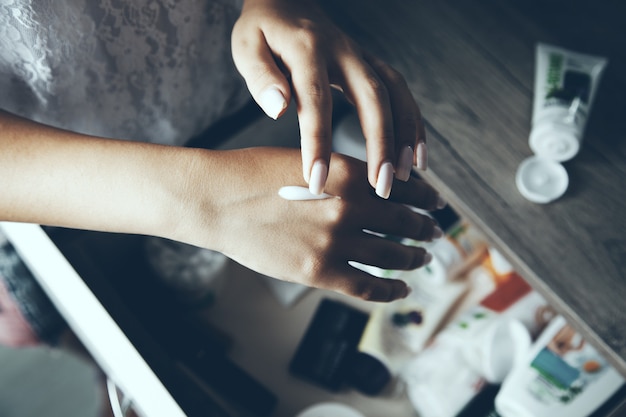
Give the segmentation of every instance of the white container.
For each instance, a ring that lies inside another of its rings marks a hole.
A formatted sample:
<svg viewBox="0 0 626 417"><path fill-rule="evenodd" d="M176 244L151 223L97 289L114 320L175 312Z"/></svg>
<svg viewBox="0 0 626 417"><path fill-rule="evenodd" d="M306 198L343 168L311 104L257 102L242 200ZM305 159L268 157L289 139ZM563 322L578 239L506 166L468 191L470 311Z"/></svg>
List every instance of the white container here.
<svg viewBox="0 0 626 417"><path fill-rule="evenodd" d="M604 58L575 52L554 46L539 43L536 50L536 66L532 126L528 144L537 156L557 161L565 161L571 159L578 153L587 121L596 93L600 78L608 61Z"/></svg>
<svg viewBox="0 0 626 417"><path fill-rule="evenodd" d="M464 221L460 221L449 229L443 238L435 241L426 247L433 257L431 262L424 267L429 276L430 282L442 283L450 281L455 279L470 257L476 253L487 248L487 243L484 237L472 226Z"/></svg>
<svg viewBox="0 0 626 417"><path fill-rule="evenodd" d="M550 324L537 340L525 358L517 364L505 380L496 398L496 410L503 417L552 417L556 416L587 417L605 402L624 384L624 380L589 343L585 342L579 334L568 325L563 317L558 316Z"/></svg>
<svg viewBox="0 0 626 417"><path fill-rule="evenodd" d="M535 155L522 162L516 174L516 184L521 194L530 201L537 203L548 203L560 197L567 189L569 180L566 170L559 164L574 157L579 151L587 122L602 74L608 62L605 58L575 52L555 46L539 43L536 49L536 60L532 122L532 126L529 138L529 145Z"/></svg>
<svg viewBox="0 0 626 417"><path fill-rule="evenodd" d="M467 282L462 280L446 282L432 280L432 276L423 268L408 273L403 277L412 290L408 297L390 304L386 309L388 328L390 332L389 337L396 338L406 349L415 354L421 352L437 331L443 324L446 318L454 307L467 292L469 288Z"/></svg>

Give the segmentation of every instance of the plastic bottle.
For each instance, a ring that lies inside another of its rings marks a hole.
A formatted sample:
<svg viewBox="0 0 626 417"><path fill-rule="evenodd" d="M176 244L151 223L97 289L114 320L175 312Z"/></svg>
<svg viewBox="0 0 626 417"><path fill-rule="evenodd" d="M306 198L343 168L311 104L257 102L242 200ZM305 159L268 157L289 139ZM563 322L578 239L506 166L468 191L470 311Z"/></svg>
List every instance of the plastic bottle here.
<svg viewBox="0 0 626 417"><path fill-rule="evenodd" d="M557 316L540 336L523 360L519 361L504 381L496 398L496 410L503 417L552 417L556 416L587 417L607 400L624 384L624 380L591 345L584 340L565 320L562 316Z"/></svg>

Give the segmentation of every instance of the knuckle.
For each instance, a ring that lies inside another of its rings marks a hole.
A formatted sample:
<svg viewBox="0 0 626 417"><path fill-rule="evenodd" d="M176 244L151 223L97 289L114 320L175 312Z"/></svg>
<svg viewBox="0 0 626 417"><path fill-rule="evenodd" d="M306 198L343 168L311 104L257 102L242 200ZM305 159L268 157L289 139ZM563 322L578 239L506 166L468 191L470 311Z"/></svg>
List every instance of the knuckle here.
<svg viewBox="0 0 626 417"><path fill-rule="evenodd" d="M317 82L312 82L307 84L304 92L307 97L311 97L317 100L323 100L326 96L326 92L325 94L326 88L321 83Z"/></svg>
<svg viewBox="0 0 626 417"><path fill-rule="evenodd" d="M297 87L294 92L300 107L309 108L315 108L330 109L332 106L332 97L329 85L323 83L318 79L308 81L305 85Z"/></svg>
<svg viewBox="0 0 626 417"><path fill-rule="evenodd" d="M298 23L298 28L293 34L293 39L295 39L299 48L301 48L307 51L314 51L318 49L320 44L320 37L318 33L319 32L316 23L308 19L301 19Z"/></svg>
<svg viewBox="0 0 626 417"><path fill-rule="evenodd" d="M301 260L299 268L303 276L306 283L310 283L314 285L324 276L325 267L324 264L323 257L316 254L312 254L304 257Z"/></svg>
<svg viewBox="0 0 626 417"><path fill-rule="evenodd" d="M401 87L405 87L407 84L405 79L403 75L393 67L387 65L386 67L385 74L390 83Z"/></svg>
<svg viewBox="0 0 626 417"><path fill-rule="evenodd" d="M353 205L345 201L345 199L333 199L336 200L332 202L328 205L328 209L326 212L326 218L329 224L333 225L333 229L337 229L341 227L341 225L345 223L346 220L351 218L353 213Z"/></svg>
<svg viewBox="0 0 626 417"><path fill-rule="evenodd" d="M378 101L388 101L388 93L387 89L382 81L376 76L372 74L366 78L366 84L365 92Z"/></svg>

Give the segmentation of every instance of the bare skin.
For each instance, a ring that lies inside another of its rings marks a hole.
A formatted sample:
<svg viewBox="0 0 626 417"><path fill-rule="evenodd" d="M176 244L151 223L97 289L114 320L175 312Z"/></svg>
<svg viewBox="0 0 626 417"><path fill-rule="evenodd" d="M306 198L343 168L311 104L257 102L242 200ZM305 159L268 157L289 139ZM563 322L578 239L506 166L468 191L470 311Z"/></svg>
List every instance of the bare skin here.
<svg viewBox="0 0 626 417"><path fill-rule="evenodd" d="M409 176L413 165L426 169L425 134L420 112L402 76L382 61L365 53L325 16L314 2L305 0L245 0L243 11L232 32L233 57L254 98L273 119L281 116L291 99L297 104L302 150L271 148L214 151L96 138L44 126L0 111L0 219L94 230L159 236L215 250L263 274L374 301L390 301L408 295L407 284L398 280L379 279L348 265L348 260L389 269L413 269L425 264L425 250L409 247L363 232L367 230L427 241L441 233L428 218L415 213L405 205L431 210L443 206L435 189ZM331 88L340 89L357 109L367 141L368 163L331 153ZM311 201L286 201L277 195L283 185L308 186L315 193L327 192L339 198Z"/></svg>
<svg viewBox="0 0 626 417"><path fill-rule="evenodd" d="M403 281L378 279L349 266L348 261L353 260L386 268L413 269L422 265L425 253L423 249L405 246L365 233L363 229L421 240L431 240L435 229L432 220L411 211L405 204L428 209L436 208L439 194L428 185L415 179L396 183L389 200L378 198L368 184L365 163L337 154L333 155L326 191L340 198L304 202L285 200L278 196L278 189L286 184L304 185L301 173L301 158L298 150L275 148L253 148L231 151L214 151L94 138L51 128L0 112L0 189L4 190L0 204L0 218L7 220L106 231L155 235L223 252L236 261L261 273L281 279L332 290L369 300L388 301L407 295L407 288Z"/></svg>

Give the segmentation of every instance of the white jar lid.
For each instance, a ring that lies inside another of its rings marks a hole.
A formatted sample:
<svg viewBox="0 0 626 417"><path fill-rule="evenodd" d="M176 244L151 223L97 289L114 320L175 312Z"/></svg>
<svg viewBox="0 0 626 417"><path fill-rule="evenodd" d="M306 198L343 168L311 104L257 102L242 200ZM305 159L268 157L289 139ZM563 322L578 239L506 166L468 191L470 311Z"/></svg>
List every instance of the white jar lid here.
<svg viewBox="0 0 626 417"><path fill-rule="evenodd" d="M548 203L562 196L568 187L569 179L568 175L565 169L559 162L537 156L533 156L526 159L521 163L517 171L516 178L516 184L518 189L523 196L529 200L536 203Z"/></svg>

